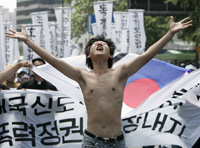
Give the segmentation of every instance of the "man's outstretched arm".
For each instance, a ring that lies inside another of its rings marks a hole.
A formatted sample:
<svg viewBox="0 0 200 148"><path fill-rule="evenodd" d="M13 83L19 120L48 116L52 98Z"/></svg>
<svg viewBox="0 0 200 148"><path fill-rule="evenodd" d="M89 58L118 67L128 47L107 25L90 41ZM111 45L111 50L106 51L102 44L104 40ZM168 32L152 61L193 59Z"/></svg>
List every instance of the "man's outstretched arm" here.
<svg viewBox="0 0 200 148"><path fill-rule="evenodd" d="M5 81L10 78L10 76L16 73L19 68L24 67L31 67L31 62L27 61L23 61L19 62L13 66L0 72L0 82L1 84L4 80Z"/></svg>
<svg viewBox="0 0 200 148"><path fill-rule="evenodd" d="M78 80L82 77L80 77L80 73L78 68L73 67L62 60L54 56L46 50L33 42L34 41L30 40L27 34L25 26L23 26L23 31L21 32L17 32L13 30L8 30L13 33L6 33L6 37L17 39L18 39L22 41L42 58L48 62L50 64L58 70L70 78L76 81L80 81Z"/></svg>
<svg viewBox="0 0 200 148"><path fill-rule="evenodd" d="M181 30L182 30L189 27L190 26L192 26L192 21L187 21L188 19L188 17L178 22L174 22L174 19L171 15L171 23L169 27L169 31L159 40L147 49L147 51L140 55L136 58L130 62L125 64L124 73L130 76L136 72L149 61L169 42L175 34Z"/></svg>

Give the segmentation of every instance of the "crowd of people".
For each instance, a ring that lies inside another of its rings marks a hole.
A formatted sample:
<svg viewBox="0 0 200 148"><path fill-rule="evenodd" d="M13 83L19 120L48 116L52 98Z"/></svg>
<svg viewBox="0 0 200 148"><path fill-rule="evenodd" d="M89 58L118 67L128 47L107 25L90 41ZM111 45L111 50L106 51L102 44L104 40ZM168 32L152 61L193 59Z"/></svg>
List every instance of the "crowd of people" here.
<svg viewBox="0 0 200 148"><path fill-rule="evenodd" d="M17 73L21 67L31 67L31 65L37 66L44 65L45 63L45 61L41 58L36 58L31 61L33 62L24 61L20 62L15 65L7 65L5 71L0 72L2 79L0 82L0 88L1 90L5 90L24 89L33 89L44 90L48 90L57 91L57 88L52 84L33 72L29 73L23 70ZM14 69L16 70L13 70Z"/></svg>

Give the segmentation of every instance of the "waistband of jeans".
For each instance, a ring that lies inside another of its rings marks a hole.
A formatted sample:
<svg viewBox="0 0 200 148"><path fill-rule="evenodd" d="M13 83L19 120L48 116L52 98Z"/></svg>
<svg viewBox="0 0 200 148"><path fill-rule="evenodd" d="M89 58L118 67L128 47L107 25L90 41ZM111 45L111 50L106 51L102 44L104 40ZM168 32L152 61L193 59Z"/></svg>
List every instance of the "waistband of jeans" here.
<svg viewBox="0 0 200 148"><path fill-rule="evenodd" d="M85 129L85 134L90 137L95 139L100 140L106 143L111 143L116 141L120 141L124 139L124 136L122 132L119 136L118 136L110 138L105 138L97 136L93 134L86 130Z"/></svg>

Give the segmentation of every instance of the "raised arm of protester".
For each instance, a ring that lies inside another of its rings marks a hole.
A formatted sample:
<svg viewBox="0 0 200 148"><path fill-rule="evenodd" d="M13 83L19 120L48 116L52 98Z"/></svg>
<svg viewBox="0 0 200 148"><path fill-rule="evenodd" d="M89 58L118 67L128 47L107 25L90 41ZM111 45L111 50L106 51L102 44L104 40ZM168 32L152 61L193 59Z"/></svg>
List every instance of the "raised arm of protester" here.
<svg viewBox="0 0 200 148"><path fill-rule="evenodd" d="M6 33L6 37L18 39L22 41L29 46L32 50L36 52L39 56L50 64L57 69L70 78L76 80L76 81L80 78L80 74L78 68L73 67L62 60L54 56L46 50L33 42L28 36L26 31L26 27L24 25L23 27L23 31L21 32L17 32L13 30L8 30L13 33Z"/></svg>
<svg viewBox="0 0 200 148"><path fill-rule="evenodd" d="M31 67L31 62L27 61L22 61L20 62L19 62L13 66L4 70L0 72L0 82L1 84L4 80L5 81L10 78L10 76L16 73L19 68L24 67Z"/></svg>
<svg viewBox="0 0 200 148"><path fill-rule="evenodd" d="M174 19L172 15L171 18L171 22L169 27L169 31L159 40L147 49L148 50L136 58L132 61L128 63L126 63L126 68L124 68L128 71L122 71L129 74L127 75L130 76L136 72L138 70L150 60L168 43L176 33L190 26L192 26L192 21L186 21L189 19L188 17L178 22L174 22Z"/></svg>

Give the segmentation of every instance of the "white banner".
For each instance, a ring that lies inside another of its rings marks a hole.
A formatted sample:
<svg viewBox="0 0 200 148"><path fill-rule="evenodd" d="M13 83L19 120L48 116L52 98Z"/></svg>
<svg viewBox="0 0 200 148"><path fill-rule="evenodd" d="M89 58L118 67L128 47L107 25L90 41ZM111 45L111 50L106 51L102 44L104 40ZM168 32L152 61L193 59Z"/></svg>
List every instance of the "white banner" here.
<svg viewBox="0 0 200 148"><path fill-rule="evenodd" d="M56 16L59 30L60 34L61 32L62 44L62 48L59 50L61 50L59 54L60 56L60 58L67 57L71 56L70 55L70 51L69 49L70 45L71 33L71 8L69 7L59 7L54 9L55 11Z"/></svg>
<svg viewBox="0 0 200 148"><path fill-rule="evenodd" d="M58 53L57 42L57 38L56 34L57 24L53 22L51 22L49 23L50 33L50 45L51 49L50 47L51 54L52 54L57 57L58 57Z"/></svg>
<svg viewBox="0 0 200 148"><path fill-rule="evenodd" d="M33 24L27 24L26 26L26 30L28 35L30 39L31 40L37 44L39 45L40 40L39 40L38 36L39 38L41 27L41 25ZM30 48L25 44L23 42L23 54L24 60L29 61L30 61L35 58L40 56L38 55Z"/></svg>
<svg viewBox="0 0 200 148"><path fill-rule="evenodd" d="M1 6L0 9L0 71L2 71L5 67L5 49L4 40L4 36L3 33L4 35L3 28L3 15L1 11Z"/></svg>
<svg viewBox="0 0 200 148"><path fill-rule="evenodd" d="M27 91L18 90L14 91L8 90L10 91L0 91L0 136L1 134L0 143L0 148L53 148L80 148L82 140L83 132L86 126L87 122L87 118L85 106L76 101L65 94L53 91L25 90Z"/></svg>
<svg viewBox="0 0 200 148"><path fill-rule="evenodd" d="M114 12L113 16L114 15L115 26L115 30L116 42L115 41L116 46L116 50L117 52L121 52L121 47L122 33L122 12Z"/></svg>
<svg viewBox="0 0 200 148"><path fill-rule="evenodd" d="M14 40L7 37L3 38L6 40L4 40L5 46L5 53L4 51L5 55L5 63L6 65L11 64L13 64L14 46ZM13 23L9 22L11 23L4 23L3 25L4 31L3 29L3 34L4 34L8 32L10 31L8 30L13 30Z"/></svg>
<svg viewBox="0 0 200 148"><path fill-rule="evenodd" d="M49 51L50 52L51 52L50 49L51 49L50 46L50 32L48 18L48 12L46 11L42 11L44 12L37 12L31 13L32 19L32 23L35 24L41 25L40 32L39 36L35 36L38 38L39 38L39 45L43 48Z"/></svg>
<svg viewBox="0 0 200 148"><path fill-rule="evenodd" d="M111 32L111 38L114 43L116 43L116 39L115 30L115 23L112 23Z"/></svg>
<svg viewBox="0 0 200 148"><path fill-rule="evenodd" d="M124 28L128 28L129 26L128 13L129 12L121 12L121 18L122 22L121 20L122 24L121 23L122 30Z"/></svg>
<svg viewBox="0 0 200 148"><path fill-rule="evenodd" d="M133 53L139 54L143 53L145 48L146 38L144 26L144 10L136 9L129 9L128 12L129 23L130 39L130 52Z"/></svg>
<svg viewBox="0 0 200 148"><path fill-rule="evenodd" d="M120 45L121 52L125 53L129 53L129 29L127 28L122 28L121 33L121 47Z"/></svg>
<svg viewBox="0 0 200 148"><path fill-rule="evenodd" d="M84 131L87 125L87 115L85 106L61 92L50 91L28 90L24 91L20 90L14 91L0 91L0 108L1 106L0 120L1 134L0 147L19 148L35 147L38 148L80 148ZM132 147L150 145L171 144L175 144L187 148L191 148L200 135L199 131L200 127L199 123L200 121L200 108L190 102L198 100L198 104L200 104L198 97L199 93L199 77L192 77L193 84L198 84L193 89L185 89L184 86L178 89L183 89L187 91L188 96L181 95L171 94L172 98L165 98L165 103L159 104L164 100L156 101L153 104L157 107L152 110L150 106L146 108L147 112L136 114L132 113L127 117L122 119L122 130L125 135L125 139L127 147ZM179 83L183 80L181 79L174 83ZM189 82L189 77L185 77ZM197 71L198 75L199 75L200 71ZM182 90L182 94L186 93Z"/></svg>
<svg viewBox="0 0 200 148"><path fill-rule="evenodd" d="M99 35L103 34L106 38L111 38L111 34L112 20L113 3L112 1L99 1L97 2L93 2L93 4L95 15L97 26L98 31Z"/></svg>

